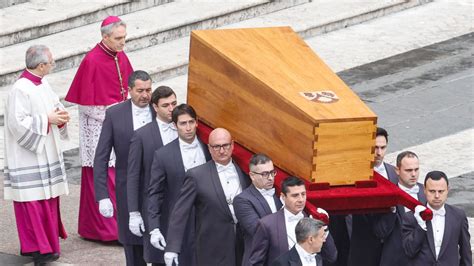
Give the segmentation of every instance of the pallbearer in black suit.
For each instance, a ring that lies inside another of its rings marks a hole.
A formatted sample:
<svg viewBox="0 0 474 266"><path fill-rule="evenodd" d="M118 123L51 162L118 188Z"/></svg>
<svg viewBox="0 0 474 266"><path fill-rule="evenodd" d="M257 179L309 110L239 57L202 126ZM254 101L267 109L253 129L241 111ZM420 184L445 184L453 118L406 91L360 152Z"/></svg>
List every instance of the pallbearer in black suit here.
<svg viewBox="0 0 474 266"><path fill-rule="evenodd" d="M348 257L348 265L353 266L357 266L361 265L368 266L379 266L382 249L382 242L374 233L374 215L370 214L364 215L347 215L346 222L347 227L341 230L338 228L332 228L332 222L329 229L333 232L341 259L338 258L339 265L345 265L344 260ZM376 132L375 147L374 171L386 178L394 184L398 184L398 177L394 166L384 162L384 157L386 153L388 144L388 134L385 129L378 127ZM347 228L350 238L350 247L348 256L346 254L347 247L344 240L345 236L338 235ZM331 217L332 220L336 220Z"/></svg>
<svg viewBox="0 0 474 266"><path fill-rule="evenodd" d="M241 252L243 247L239 245L239 229L233 206L233 199L250 184L249 179L232 160L233 142L231 135L226 129L216 128L210 133L208 147L211 154L212 160L204 164L188 170L178 198L171 213L166 241L165 260L167 265L177 262L178 254L182 252L184 237L189 216L195 207L195 220L196 224L195 241L195 249L197 265L221 265L232 266L241 264Z"/></svg>
<svg viewBox="0 0 474 266"><path fill-rule="evenodd" d="M449 182L446 174L440 171L432 171L426 175L424 183L425 188L424 192L428 203L427 207L433 211L433 219L430 221L424 221L420 216L420 212L424 211L426 207L420 205L415 208L415 212L409 212L404 215L402 228L403 236L403 245L405 252L410 258L408 265L421 266L429 265L448 266L456 265L465 266L472 266L472 254L470 242L469 226L465 212L459 208L446 204L449 188Z"/></svg>
<svg viewBox="0 0 474 266"><path fill-rule="evenodd" d="M107 109L96 151L94 161L94 181L96 201L98 201L100 213L105 217L112 217L114 212L108 191L107 182L108 165L112 147L115 152L116 158L116 176L115 180L116 186L117 211L119 236L119 240L123 245L127 261L127 265L146 265L143 256L143 251L142 238L134 235L129 231L129 213L127 203L127 170L130 141L135 130L152 121L155 117L155 113L153 109L149 104L151 93L151 86L152 82L150 77L145 71L134 71L128 80L129 92L131 99L111 107Z"/></svg>
<svg viewBox="0 0 474 266"><path fill-rule="evenodd" d="M382 252L380 264L382 266L387 266L391 265L396 266L408 264L408 258L403 251L402 240L402 218L406 212L411 211L404 206L398 205L392 209L391 213L376 215L374 225L374 232L377 237L383 241ZM410 151L401 152L397 157L397 166L396 171L399 176L398 186L411 196L426 205L426 199L422 189L424 189L423 185L417 182L419 175L419 161L417 155Z"/></svg>
<svg viewBox="0 0 474 266"><path fill-rule="evenodd" d="M176 96L173 90L166 86L160 86L153 91L151 98L152 105L156 113L156 120L135 131L131 140L128 161L127 188L127 198L129 214L129 230L135 235L139 237L143 236L144 258L146 262L155 264L164 263L163 256L163 252L153 247L150 243L149 229L147 215L147 204L146 200L147 190L149 186L153 157L156 150L176 139L178 135L176 128L172 121L172 112L177 104Z"/></svg>
<svg viewBox="0 0 474 266"><path fill-rule="evenodd" d="M282 254L274 261L269 265L274 266L293 266L297 265L306 266L322 266L323 262L321 258L317 253L321 251L323 244L326 240L328 233L325 229L324 222L308 217L304 217L298 222L295 228L295 235L297 242L290 250Z"/></svg>
<svg viewBox="0 0 474 266"><path fill-rule="evenodd" d="M259 220L256 229L253 239L249 260L245 265L270 265L276 258L290 249L297 243L295 233L296 224L306 215L303 211L306 201L306 190L304 181L298 177L290 176L283 180L281 187L281 196L284 201L284 208L272 214L266 216ZM332 238L329 234L327 240L323 247L321 253L322 258L330 262L334 262L337 257L337 251ZM318 212L322 212L328 214L323 210L318 207Z"/></svg>
<svg viewBox="0 0 474 266"><path fill-rule="evenodd" d="M250 251L253 238L258 220L263 217L279 210L282 206L280 199L275 194L274 179L277 173L270 158L263 154L256 154L251 157L249 164L249 175L253 183L234 199L234 204L233 204L236 216L243 232L244 240L244 249L243 264L245 265L248 261Z"/></svg>
<svg viewBox="0 0 474 266"><path fill-rule="evenodd" d="M156 249L163 250L166 244L164 235L167 232L170 213L176 202L185 178L185 172L189 169L205 163L211 159L207 146L202 143L196 135L198 120L194 109L190 106L186 104L181 104L174 109L172 113L172 120L177 129L179 137L155 152L151 169L151 173L147 196L148 214L148 223L151 233L150 242ZM185 239L182 245L182 251L179 255L179 261L181 265L195 265L194 254L194 221L195 217L193 212L190 216L186 228Z"/></svg>

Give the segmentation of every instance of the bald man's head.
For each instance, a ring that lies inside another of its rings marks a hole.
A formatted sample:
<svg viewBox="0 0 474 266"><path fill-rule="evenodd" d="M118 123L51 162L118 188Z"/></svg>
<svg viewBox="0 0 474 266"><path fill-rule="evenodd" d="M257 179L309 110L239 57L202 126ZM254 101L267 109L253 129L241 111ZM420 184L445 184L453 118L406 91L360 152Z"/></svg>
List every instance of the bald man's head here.
<svg viewBox="0 0 474 266"><path fill-rule="evenodd" d="M216 128L210 133L209 138L209 142L208 146L213 160L217 163L224 165L226 165L231 161L231 157L233 150L233 141L231 135L229 131L223 128Z"/></svg>

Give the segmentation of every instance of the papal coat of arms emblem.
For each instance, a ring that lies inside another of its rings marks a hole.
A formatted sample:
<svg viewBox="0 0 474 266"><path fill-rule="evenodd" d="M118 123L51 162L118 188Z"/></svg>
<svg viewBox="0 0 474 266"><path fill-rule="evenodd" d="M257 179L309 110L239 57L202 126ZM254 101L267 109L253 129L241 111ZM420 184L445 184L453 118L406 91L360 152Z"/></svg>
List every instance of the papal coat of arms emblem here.
<svg viewBox="0 0 474 266"><path fill-rule="evenodd" d="M304 92L300 92L298 93L306 99L310 101L322 103L332 103L336 102L340 99L339 98L333 91L328 90L324 91Z"/></svg>

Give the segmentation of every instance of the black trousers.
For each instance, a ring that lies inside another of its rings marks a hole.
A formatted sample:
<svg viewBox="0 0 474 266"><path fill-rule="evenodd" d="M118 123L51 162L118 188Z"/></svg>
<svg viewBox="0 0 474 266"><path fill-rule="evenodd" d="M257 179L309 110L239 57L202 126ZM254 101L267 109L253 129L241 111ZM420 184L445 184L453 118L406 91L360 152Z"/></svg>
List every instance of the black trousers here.
<svg viewBox="0 0 474 266"><path fill-rule="evenodd" d="M126 265L129 266L146 266L147 264L144 259L143 254L143 246L141 245L123 245L124 250L126 259Z"/></svg>

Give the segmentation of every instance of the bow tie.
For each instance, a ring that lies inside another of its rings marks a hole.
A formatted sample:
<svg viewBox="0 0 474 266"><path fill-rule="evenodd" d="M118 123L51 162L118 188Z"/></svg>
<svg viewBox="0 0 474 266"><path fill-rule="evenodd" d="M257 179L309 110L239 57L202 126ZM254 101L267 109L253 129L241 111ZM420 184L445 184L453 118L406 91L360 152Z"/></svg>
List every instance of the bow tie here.
<svg viewBox="0 0 474 266"><path fill-rule="evenodd" d="M419 187L420 186L416 185L411 188L407 188L403 186L399 186L401 190L402 190L409 194L418 194L419 192Z"/></svg>
<svg viewBox="0 0 474 266"><path fill-rule="evenodd" d="M224 172L227 171L232 171L233 167L233 164L232 163L228 163L228 164L224 166L219 164L217 165L217 169L218 173Z"/></svg>
<svg viewBox="0 0 474 266"><path fill-rule="evenodd" d="M305 259L307 263L312 264L314 265L315 261L315 255L304 255L304 259Z"/></svg>
<svg viewBox="0 0 474 266"><path fill-rule="evenodd" d="M433 216L437 216L436 215L444 217L446 213L444 206L443 208L442 208L438 210L432 210L433 212Z"/></svg>
<svg viewBox="0 0 474 266"><path fill-rule="evenodd" d="M138 108L134 109L134 114L137 116L139 116L147 114L150 112L148 107L144 108Z"/></svg>
<svg viewBox="0 0 474 266"><path fill-rule="evenodd" d="M299 214L290 216L287 218L288 223L289 222L297 222L303 218L304 218L304 215L300 212Z"/></svg>
<svg viewBox="0 0 474 266"><path fill-rule="evenodd" d="M273 197L275 193L275 188L272 188L267 190L265 189L261 189L259 190L262 195L265 196Z"/></svg>
<svg viewBox="0 0 474 266"><path fill-rule="evenodd" d="M186 143L183 143L182 146L183 150L192 150L197 148L199 144L198 142L194 142L190 144Z"/></svg>
<svg viewBox="0 0 474 266"><path fill-rule="evenodd" d="M163 132L166 132L170 130L176 130L176 129L173 123L167 123L169 124L162 123L161 126L162 124L162 128Z"/></svg>

